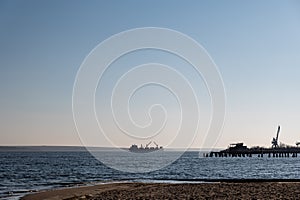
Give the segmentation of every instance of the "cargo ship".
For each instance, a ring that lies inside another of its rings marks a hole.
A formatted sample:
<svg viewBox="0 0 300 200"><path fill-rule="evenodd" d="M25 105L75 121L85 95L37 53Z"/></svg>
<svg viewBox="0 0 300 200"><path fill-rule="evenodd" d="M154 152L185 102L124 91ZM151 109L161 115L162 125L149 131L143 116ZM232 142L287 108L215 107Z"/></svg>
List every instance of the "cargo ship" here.
<svg viewBox="0 0 300 200"><path fill-rule="evenodd" d="M141 143L141 145L139 148L138 145L134 144L129 148L130 153L131 152L138 153L147 153L157 151L162 151L163 149L163 147L161 146L159 147L157 143L153 142L156 146L157 147L149 147L149 146L152 142L151 140L149 143L145 145L145 148Z"/></svg>

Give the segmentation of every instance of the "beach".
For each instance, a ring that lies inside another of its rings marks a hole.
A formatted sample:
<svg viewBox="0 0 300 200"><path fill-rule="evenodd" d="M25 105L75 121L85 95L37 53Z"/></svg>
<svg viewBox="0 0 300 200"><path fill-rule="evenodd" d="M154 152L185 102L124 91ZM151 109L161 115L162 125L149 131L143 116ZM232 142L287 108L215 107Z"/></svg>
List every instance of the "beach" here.
<svg viewBox="0 0 300 200"><path fill-rule="evenodd" d="M100 199L152 199L300 199L300 182L262 182L240 183L218 183L185 183L181 184L163 183L116 183L104 184L74 188L59 189L46 191L42 191L37 193L27 195L21 199L24 200L38 200L45 199L58 200L62 199L66 200L85 199L93 200Z"/></svg>

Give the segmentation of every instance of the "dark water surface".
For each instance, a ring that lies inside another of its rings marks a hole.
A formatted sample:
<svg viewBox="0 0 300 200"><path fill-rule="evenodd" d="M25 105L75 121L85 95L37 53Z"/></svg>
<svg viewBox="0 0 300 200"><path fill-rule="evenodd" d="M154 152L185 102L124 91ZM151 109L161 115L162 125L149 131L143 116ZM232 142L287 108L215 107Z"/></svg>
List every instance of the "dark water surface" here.
<svg viewBox="0 0 300 200"><path fill-rule="evenodd" d="M108 181L121 181L172 182L184 180L227 179L300 179L300 157L296 158L258 158L254 157L250 158L205 158L199 157L199 152L187 152L172 164L164 168L157 171L146 173L126 173L109 168L102 164L87 152L0 152L0 198L11 199L16 199L25 194L31 191L61 187L74 186L80 184L105 182ZM107 151L103 152L112 159L117 158L118 152L114 151ZM173 152L164 152L171 156Z"/></svg>

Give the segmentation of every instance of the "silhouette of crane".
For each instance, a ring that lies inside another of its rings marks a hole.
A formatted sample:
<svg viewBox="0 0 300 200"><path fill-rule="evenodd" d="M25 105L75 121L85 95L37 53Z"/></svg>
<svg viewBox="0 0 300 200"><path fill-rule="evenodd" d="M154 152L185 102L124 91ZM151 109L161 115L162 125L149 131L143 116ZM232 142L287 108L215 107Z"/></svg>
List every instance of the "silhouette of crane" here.
<svg viewBox="0 0 300 200"><path fill-rule="evenodd" d="M151 141L147 144L146 144L145 148L149 148L149 145L153 142Z"/></svg>
<svg viewBox="0 0 300 200"><path fill-rule="evenodd" d="M155 144L157 149L158 149L158 145L155 141L154 144Z"/></svg>
<svg viewBox="0 0 300 200"><path fill-rule="evenodd" d="M271 141L272 145L272 148L276 148L280 145L278 145L278 140L280 129L280 124L278 127L276 138L273 138L272 143Z"/></svg>

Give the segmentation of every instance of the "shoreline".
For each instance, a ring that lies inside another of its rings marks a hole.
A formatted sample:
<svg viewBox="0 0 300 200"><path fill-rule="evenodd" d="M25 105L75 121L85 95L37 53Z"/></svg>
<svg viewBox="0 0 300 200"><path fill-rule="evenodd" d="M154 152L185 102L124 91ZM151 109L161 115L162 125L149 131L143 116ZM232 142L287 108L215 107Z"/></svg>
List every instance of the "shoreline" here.
<svg viewBox="0 0 300 200"><path fill-rule="evenodd" d="M139 183L144 184L202 184L225 183L266 183L271 182L276 183L280 182L285 183L293 182L294 183L300 183L300 179L141 179L137 180L129 179L124 179L120 180L110 180L106 181L86 182L80 182L72 184L68 184L59 186L43 188L38 189L38 188L26 191L7 193L8 194L1 197L6 198L16 198L21 199L26 196L39 193L60 190L71 189L75 189L83 187L89 187L110 184L110 185L115 184Z"/></svg>
<svg viewBox="0 0 300 200"><path fill-rule="evenodd" d="M118 182L106 183L89 186L83 186L68 188L61 188L37 192L37 193L28 194L20 198L22 200L58 199L70 199L68 200L82 199L150 199L205 199L209 198L226 199L238 198L243 199L257 198L270 199L300 199L300 181L290 179L285 181L284 180L276 181L278 180L268 181L258 180L250 182L243 180L236 182L233 180L229 180L225 182L205 182L201 183L197 182L171 183L154 183L132 182Z"/></svg>

